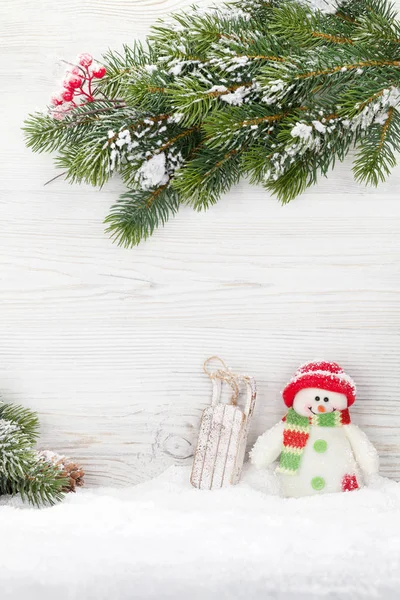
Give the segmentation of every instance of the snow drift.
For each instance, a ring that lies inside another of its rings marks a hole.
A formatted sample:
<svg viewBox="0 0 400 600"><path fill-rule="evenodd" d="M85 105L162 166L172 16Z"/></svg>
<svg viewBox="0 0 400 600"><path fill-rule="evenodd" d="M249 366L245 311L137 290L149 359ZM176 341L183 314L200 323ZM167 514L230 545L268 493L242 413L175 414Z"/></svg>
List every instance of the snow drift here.
<svg viewBox="0 0 400 600"><path fill-rule="evenodd" d="M283 499L277 496L272 471L257 472L248 467L239 486L210 492L196 490L189 485L190 469L173 467L156 479L133 488L88 490L69 496L65 502L52 508L39 510L21 506L20 500L3 498L0 507L0 600L89 600L230 599L250 599L371 598L398 598L400 586L400 484L377 476L371 486L354 492L324 495L298 499Z"/></svg>

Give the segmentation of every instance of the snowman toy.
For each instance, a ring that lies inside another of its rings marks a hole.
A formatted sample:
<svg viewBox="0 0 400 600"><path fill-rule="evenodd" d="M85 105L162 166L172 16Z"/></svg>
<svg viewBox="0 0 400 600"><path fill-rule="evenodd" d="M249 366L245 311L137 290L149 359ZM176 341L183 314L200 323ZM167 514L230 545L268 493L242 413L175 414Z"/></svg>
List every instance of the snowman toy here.
<svg viewBox="0 0 400 600"><path fill-rule="evenodd" d="M266 468L280 457L276 472L279 478L283 495L287 497L299 497L317 494L356 490L363 486L374 475L378 473L379 461L377 452L365 434L356 426L352 424L348 408L354 403L356 396L356 388L352 379L335 362L311 362L300 367L282 392L284 402L289 409L287 415L277 424L258 438L251 452L251 461L259 469Z"/></svg>

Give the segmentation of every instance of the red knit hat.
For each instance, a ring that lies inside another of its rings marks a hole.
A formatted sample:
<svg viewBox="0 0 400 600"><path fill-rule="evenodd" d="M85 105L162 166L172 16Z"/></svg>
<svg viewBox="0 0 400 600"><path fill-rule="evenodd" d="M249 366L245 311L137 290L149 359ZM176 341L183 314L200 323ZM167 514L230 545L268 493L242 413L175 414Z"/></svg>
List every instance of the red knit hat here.
<svg viewBox="0 0 400 600"><path fill-rule="evenodd" d="M301 366L282 392L283 400L288 407L292 407L295 396L301 390L307 388L316 388L344 394L347 398L348 402L348 407L352 405L356 398L356 387L353 381L336 362L312 362Z"/></svg>

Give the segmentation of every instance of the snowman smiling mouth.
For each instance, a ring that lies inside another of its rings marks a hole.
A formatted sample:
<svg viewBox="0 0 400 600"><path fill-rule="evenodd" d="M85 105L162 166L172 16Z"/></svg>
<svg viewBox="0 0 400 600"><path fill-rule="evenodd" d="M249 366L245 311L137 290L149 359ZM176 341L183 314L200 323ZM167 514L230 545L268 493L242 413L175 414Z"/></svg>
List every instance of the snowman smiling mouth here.
<svg viewBox="0 0 400 600"><path fill-rule="evenodd" d="M312 413L314 415L319 416L317 415L322 413L317 413L313 411L311 406L307 408L309 408L309 409ZM338 409L334 408L330 411L324 411L325 413L329 413L334 412Z"/></svg>

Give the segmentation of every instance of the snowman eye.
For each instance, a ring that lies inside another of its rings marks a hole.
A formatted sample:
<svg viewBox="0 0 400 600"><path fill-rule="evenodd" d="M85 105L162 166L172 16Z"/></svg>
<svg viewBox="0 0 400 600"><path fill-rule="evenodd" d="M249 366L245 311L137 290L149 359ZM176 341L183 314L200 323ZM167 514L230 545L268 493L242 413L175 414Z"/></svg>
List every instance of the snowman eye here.
<svg viewBox="0 0 400 600"><path fill-rule="evenodd" d="M316 396L315 399L316 401L320 401L320 397L318 396Z"/></svg>
<svg viewBox="0 0 400 600"><path fill-rule="evenodd" d="M327 398L326 396L324 399L324 402L328 402L329 400L328 396Z"/></svg>

